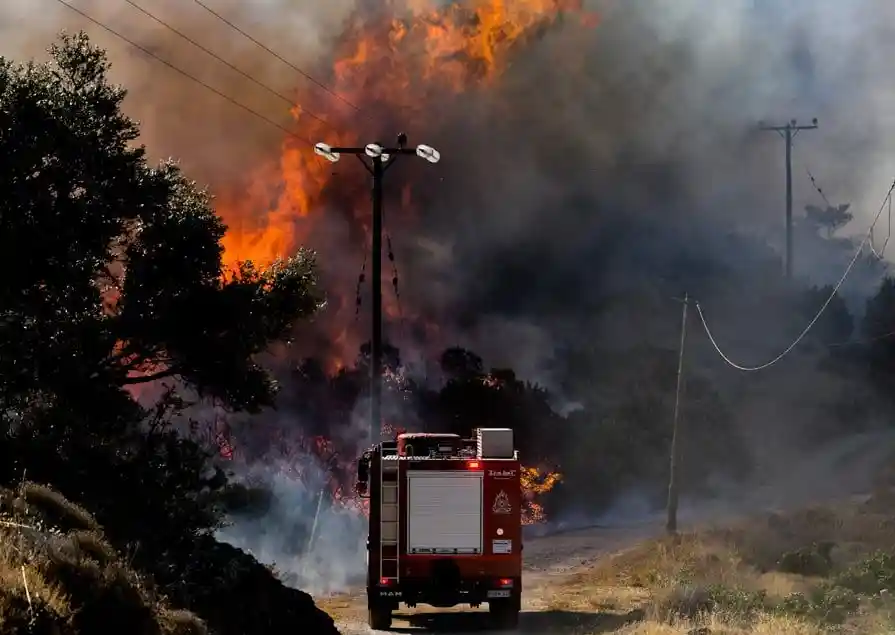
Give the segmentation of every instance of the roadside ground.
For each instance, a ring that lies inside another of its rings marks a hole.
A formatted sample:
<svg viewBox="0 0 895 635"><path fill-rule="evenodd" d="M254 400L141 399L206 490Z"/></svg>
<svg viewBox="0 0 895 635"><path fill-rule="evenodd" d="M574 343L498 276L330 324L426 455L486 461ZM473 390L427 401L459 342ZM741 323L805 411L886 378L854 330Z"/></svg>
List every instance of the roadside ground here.
<svg viewBox="0 0 895 635"><path fill-rule="evenodd" d="M873 494L788 512L758 514L745 520L698 527L674 537L660 537L656 527L633 530L594 529L532 540L527 545L523 609L518 632L548 635L595 635L603 632L630 635L815 635L834 632L845 635L890 635L895 630L895 489L880 483ZM489 633L482 611L419 608L397 612L393 632ZM369 634L363 592L318 599L318 604L334 617L344 635Z"/></svg>

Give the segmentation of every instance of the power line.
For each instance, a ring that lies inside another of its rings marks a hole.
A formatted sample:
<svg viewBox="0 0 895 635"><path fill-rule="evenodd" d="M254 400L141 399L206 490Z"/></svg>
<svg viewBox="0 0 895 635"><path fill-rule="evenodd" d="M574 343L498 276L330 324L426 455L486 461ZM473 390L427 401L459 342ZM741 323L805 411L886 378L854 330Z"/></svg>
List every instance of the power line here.
<svg viewBox="0 0 895 635"><path fill-rule="evenodd" d="M891 194L888 198L888 221L887 234L882 246L878 252L873 243L874 243L873 228L871 228L870 239L868 242L871 252L880 260L884 259L885 251L891 237L892 225L892 197Z"/></svg>
<svg viewBox="0 0 895 635"><path fill-rule="evenodd" d="M401 302L401 297L399 287L399 277L397 264L392 244L391 235L387 232L385 232L387 255L392 267L392 283L398 310L399 318L403 318L403 312Z"/></svg>
<svg viewBox="0 0 895 635"><path fill-rule="evenodd" d="M830 348L837 348L849 346L855 346L867 344L895 337L895 330L893 330L873 337L828 344L826 346Z"/></svg>
<svg viewBox="0 0 895 635"><path fill-rule="evenodd" d="M820 185L812 172L806 162L802 161L802 165L810 181L813 188L828 208L834 207L833 205L827 196L824 190Z"/></svg>
<svg viewBox="0 0 895 635"><path fill-rule="evenodd" d="M197 48L235 72L291 106L295 105L294 100L272 88L209 49L141 6L132 0L123 0L128 4L163 27L169 30L193 46ZM302 113L332 128L335 127L324 118L300 106Z"/></svg>
<svg viewBox="0 0 895 635"><path fill-rule="evenodd" d="M170 62L164 59L115 30L102 22L70 4L64 0L55 0L55 1L135 48L151 58L162 64L248 113L289 135L309 145L314 145L311 141L283 126L271 119L231 97Z"/></svg>
<svg viewBox="0 0 895 635"><path fill-rule="evenodd" d="M886 248L891 237L892 227L892 197L888 197L888 224L886 237L881 248L877 250L874 244L875 239L874 234L874 228L871 226L870 238L868 242L868 246L870 250L877 259L883 260ZM803 164L813 187L828 208L832 209L836 208L829 199L813 174L806 164Z"/></svg>
<svg viewBox="0 0 895 635"><path fill-rule="evenodd" d="M366 272L368 252L365 247L362 268L357 280L355 304L355 322L358 318L362 304L362 286L366 278Z"/></svg>
<svg viewBox="0 0 895 635"><path fill-rule="evenodd" d="M329 94L360 113L360 107L343 97L296 65L283 57L265 45L219 13L200 0L192 0L199 6L235 31L272 56Z"/></svg>
<svg viewBox="0 0 895 635"><path fill-rule="evenodd" d="M813 187L818 194L826 205L830 208L834 207L820 186L809 168L805 164L805 170L811 182Z"/></svg>
<svg viewBox="0 0 895 635"><path fill-rule="evenodd" d="M761 365L748 367L738 364L730 359L719 347L708 325L699 302L694 303L706 334L715 350L726 363L735 369L746 372L751 372L763 370L779 362L797 346L813 327L835 297L853 268L871 237L873 228L878 221L882 213L895 190L895 181L894 179L869 229L844 272L826 300L805 328L785 350L773 359Z"/></svg>

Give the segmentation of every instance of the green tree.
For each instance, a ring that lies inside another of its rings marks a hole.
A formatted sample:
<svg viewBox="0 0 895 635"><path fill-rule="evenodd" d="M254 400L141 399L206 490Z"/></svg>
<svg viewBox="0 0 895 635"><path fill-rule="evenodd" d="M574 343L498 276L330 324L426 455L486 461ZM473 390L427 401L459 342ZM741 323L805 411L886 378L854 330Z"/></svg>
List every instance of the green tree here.
<svg viewBox="0 0 895 635"><path fill-rule="evenodd" d="M663 502L667 490L669 459L678 357L678 351L645 343L626 347L582 346L568 356L569 366L565 370L564 388L566 396L579 402L582 407L569 415L565 433L554 440L565 458L563 465L565 490L569 505L591 512L610 502L614 496L633 490L646 495L658 504ZM749 470L748 457L728 408L715 386L694 367L686 370L680 417L682 433L682 468L680 476L683 488L692 494L705 484L710 475L741 476Z"/></svg>
<svg viewBox="0 0 895 635"><path fill-rule="evenodd" d="M873 381L884 389L883 394L892 393L890 388L895 369L895 300L895 278L887 277L882 282L876 294L868 300L862 326L863 335L866 341L865 353Z"/></svg>
<svg viewBox="0 0 895 635"><path fill-rule="evenodd" d="M837 293L832 298L823 313L815 324L810 333L811 340L822 346L828 346L845 342L852 336L854 329L854 320L843 298ZM830 297L834 289L830 284L822 287L813 286L800 293L796 299L795 323L799 333L808 321L814 318L819 310Z"/></svg>
<svg viewBox="0 0 895 635"><path fill-rule="evenodd" d="M0 59L0 266L5 273L0 284L0 370L6 400L42 393L77 402L97 384L123 387L174 376L204 395L217 397L233 408L254 410L272 404L277 385L254 359L273 340L287 338L296 321L310 315L319 307L313 255L303 252L262 272L248 263L231 273L223 271L221 239L226 228L213 210L208 194L186 178L173 162L149 166L144 147L135 145L139 127L120 111L126 90L108 83L108 58L81 34L67 37L50 49L50 63L19 65Z"/></svg>
<svg viewBox="0 0 895 635"><path fill-rule="evenodd" d="M816 231L823 231L827 238L832 238L833 234L852 220L853 216L849 211L850 204L841 204L836 206L829 205L824 208L812 205L806 206L805 210L806 214L805 219L809 225L813 227Z"/></svg>
<svg viewBox="0 0 895 635"><path fill-rule="evenodd" d="M446 380L437 395L419 395L422 408L421 418L434 430L452 432L468 437L474 427L505 427L514 429L516 445L527 461L534 463L543 459L556 460L556 455L550 451L551 446L545 442L553 437L561 423L561 417L552 409L550 393L539 385L519 379L513 370L493 368L487 373L484 369L482 359L471 351L454 347L443 351L440 361Z"/></svg>
<svg viewBox="0 0 895 635"><path fill-rule="evenodd" d="M170 161L151 166L138 140L138 126L121 112L126 90L109 83L107 55L79 34L64 37L50 49L50 62L18 64L0 57L0 266L5 273L0 281L0 486L20 481L26 471L29 479L50 483L94 512L115 545L134 554L134 562L183 605L211 605L202 598L222 592L208 581L227 580L245 603L269 602L263 616L271 629L280 617L271 597L259 599L255 595L277 593L294 606L310 599L291 596L272 575L246 555L242 560L243 578L231 570L232 557L218 562L201 555L215 550L210 532L221 522L213 494L226 483L200 445L174 431L171 421L184 405L170 389L154 409L137 404L128 390L134 385L168 379L234 410L256 411L273 404L278 385L256 359L275 340L287 340L297 322L312 315L321 304L313 254L303 251L262 271L247 262L225 272L220 241L226 228L211 206L211 198ZM213 631L251 633L226 627L236 606L226 597L217 597ZM183 587L190 570L203 570L203 583ZM297 618L279 630L296 630Z"/></svg>

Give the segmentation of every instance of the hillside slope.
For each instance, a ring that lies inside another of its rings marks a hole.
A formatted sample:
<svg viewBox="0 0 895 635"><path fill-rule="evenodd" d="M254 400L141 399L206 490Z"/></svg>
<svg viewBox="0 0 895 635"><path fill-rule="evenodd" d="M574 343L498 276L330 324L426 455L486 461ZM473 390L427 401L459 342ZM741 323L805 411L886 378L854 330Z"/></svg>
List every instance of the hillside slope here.
<svg viewBox="0 0 895 635"><path fill-rule="evenodd" d="M883 635L895 632L895 491L880 488L873 496L786 513L768 514L728 526L708 527L675 537L648 541L610 556L587 562L556 582L543 604L545 612L597 616L602 624L616 620L617 628L575 630L580 635L593 633L734 635L747 634L817 635L834 632L861 635Z"/></svg>
<svg viewBox="0 0 895 635"><path fill-rule="evenodd" d="M271 571L240 550L208 538L190 570L183 573L182 584L190 588L191 605L205 620L190 612L172 608L171 602L156 591L152 582L133 569L127 559L110 546L96 520L88 512L48 487L26 482L15 491L0 489L0 635L92 635L105 632L140 635L170 635L241 634L252 632L301 632L310 635L339 635L330 617L316 607L310 595L284 586Z"/></svg>
<svg viewBox="0 0 895 635"><path fill-rule="evenodd" d="M190 612L172 610L108 543L92 516L51 489L33 484L25 484L16 492L0 489L0 632L4 635L20 634L39 635L79 635L107 632L153 635L203 635L208 632L203 622Z"/></svg>

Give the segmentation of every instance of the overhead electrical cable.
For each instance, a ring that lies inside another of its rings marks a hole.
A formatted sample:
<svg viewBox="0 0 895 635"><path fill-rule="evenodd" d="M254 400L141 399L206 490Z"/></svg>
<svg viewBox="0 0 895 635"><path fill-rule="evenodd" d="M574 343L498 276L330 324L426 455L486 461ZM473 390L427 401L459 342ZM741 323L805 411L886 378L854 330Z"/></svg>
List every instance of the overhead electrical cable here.
<svg viewBox="0 0 895 635"><path fill-rule="evenodd" d="M828 344L827 347L832 348L837 348L849 346L857 346L884 340L895 337L895 331L889 331L882 334L872 337Z"/></svg>
<svg viewBox="0 0 895 635"><path fill-rule="evenodd" d="M785 350L769 361L763 364L755 366L747 366L736 363L727 355L723 351L719 346L709 327L699 302L697 301L695 305L703 327L710 342L717 353L728 365L735 369L746 372L753 372L763 370L772 366L788 355L805 337L817 322L835 297L849 275L871 237L873 228L881 216L895 189L895 181L893 181L868 231L841 277L832 290L829 296L805 328Z"/></svg>
<svg viewBox="0 0 895 635"><path fill-rule="evenodd" d="M834 207L818 183L811 171L806 164L805 170L811 182L813 187L818 194L826 205L830 208Z"/></svg>
<svg viewBox="0 0 895 635"><path fill-rule="evenodd" d="M880 248L878 252L874 245L874 241L873 228L871 228L870 240L868 242L871 251L879 260L883 260L884 258L885 251L891 237L892 225L892 194L888 198L888 224L886 237L881 248Z"/></svg>
<svg viewBox="0 0 895 635"><path fill-rule="evenodd" d="M128 4L163 27L169 30L193 46L240 75L291 106L295 106L295 100L281 93L239 68L216 53L212 51L159 17L138 4L132 0L123 0ZM322 117L298 105L300 112L332 128L333 124Z"/></svg>
<svg viewBox="0 0 895 635"><path fill-rule="evenodd" d="M200 0L193 0L193 2L251 42L281 62L324 91L355 110L360 112L361 108L339 94L322 82L318 80L302 69L268 47L235 24Z"/></svg>
<svg viewBox="0 0 895 635"><path fill-rule="evenodd" d="M55 1L135 48L151 58L237 107L290 136L313 147L313 142L289 129L270 118L233 98L172 63L157 55L147 48L135 42L102 22L70 4L64 0L55 0Z"/></svg>
<svg viewBox="0 0 895 635"><path fill-rule="evenodd" d="M364 248L364 253L363 262L360 274L358 276L356 290L355 321L358 319L362 304L362 286L366 279L366 274L368 250Z"/></svg>
<svg viewBox="0 0 895 635"><path fill-rule="evenodd" d="M875 240L874 231L875 227L871 227L870 233L870 237L867 244L872 254L880 260L884 259L885 251L891 237L892 227L892 197L888 197L888 220L887 233L882 246L878 251L874 244ZM813 187L828 208L833 209L836 207L830 202L823 189L819 184L811 171L806 164L805 169Z"/></svg>

